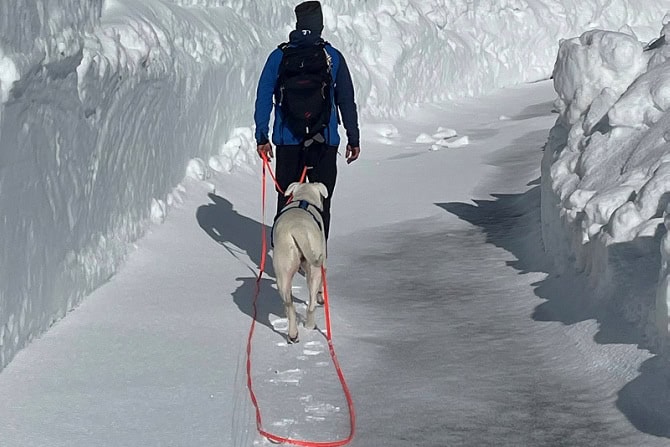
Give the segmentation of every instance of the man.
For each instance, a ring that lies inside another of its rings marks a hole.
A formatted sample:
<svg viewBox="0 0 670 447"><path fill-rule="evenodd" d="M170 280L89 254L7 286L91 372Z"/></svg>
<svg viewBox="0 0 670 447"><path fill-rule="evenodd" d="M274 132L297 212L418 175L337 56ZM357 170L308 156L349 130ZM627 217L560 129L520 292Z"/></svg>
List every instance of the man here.
<svg viewBox="0 0 670 447"><path fill-rule="evenodd" d="M348 141L345 155L348 164L355 161L360 155L358 119L352 80L344 58L340 52L322 39L323 17L320 3L316 1L307 1L296 6L295 11L297 21L295 30L290 33L288 44L274 50L268 58L259 80L255 108L255 115L257 150L259 156L266 155L270 160L274 155L269 139L269 123L274 101L274 117L272 141L276 147L276 175L280 190L285 190L291 183L299 181L303 170L306 166L308 181L324 183L328 191L328 196L324 201L322 214L325 235L328 239L330 224L330 206L337 174L336 158L340 138L338 133L339 111ZM313 134L314 129L303 131L292 124L285 108L281 107L285 92L282 82L286 65L285 55L323 47L322 55L329 66L328 75L328 97L324 96L327 107L323 121L317 125L318 133ZM288 198L278 189L277 214L284 207Z"/></svg>

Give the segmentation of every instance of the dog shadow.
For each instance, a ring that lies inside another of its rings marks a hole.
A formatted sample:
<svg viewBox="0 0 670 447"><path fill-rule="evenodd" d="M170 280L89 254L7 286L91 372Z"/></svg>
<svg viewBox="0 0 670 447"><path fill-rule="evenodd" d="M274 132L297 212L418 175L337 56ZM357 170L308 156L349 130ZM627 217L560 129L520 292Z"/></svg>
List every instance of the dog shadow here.
<svg viewBox="0 0 670 447"><path fill-rule="evenodd" d="M236 258L242 262L246 262L243 256L245 254L255 266L248 266L251 271L257 273L261 266L262 254L262 247L261 238L264 231L269 249L271 227L266 225L261 226L259 222L240 214L234 210L231 202L224 198L213 193L209 193L208 196L212 203L200 206L196 212L196 218L201 228L215 241L224 247ZM266 252L265 273L274 278L274 271L271 258Z"/></svg>

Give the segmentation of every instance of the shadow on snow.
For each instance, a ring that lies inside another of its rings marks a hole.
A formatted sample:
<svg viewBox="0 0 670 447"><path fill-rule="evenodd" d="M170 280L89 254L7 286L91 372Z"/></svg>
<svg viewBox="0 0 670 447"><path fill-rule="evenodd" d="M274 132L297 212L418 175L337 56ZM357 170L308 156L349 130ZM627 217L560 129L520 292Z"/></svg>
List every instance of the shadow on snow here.
<svg viewBox="0 0 670 447"><path fill-rule="evenodd" d="M196 212L196 218L200 226L212 239L226 248L233 256L241 261L245 262L242 256L246 254L253 263L254 267L248 266L253 273L257 273L261 262L262 246L261 241L262 231L265 231L268 245L270 244L270 227L266 225L261 229L261 224L257 221L242 215L235 211L231 202L224 198L210 192L208 196L213 203L200 206ZM266 258L265 271L269 276L273 277L274 273L270 256Z"/></svg>
<svg viewBox="0 0 670 447"><path fill-rule="evenodd" d="M552 263L544 251L541 234L540 209L540 186L532 186L527 192L519 194L493 194L494 200L474 200L475 204L461 203L439 203L435 205L480 228L486 236L486 241L511 253L517 258L506 263L520 273L541 272L548 274L545 279L533 285L537 296L546 301L535 308L532 318L537 321L556 321L569 325L592 319L598 322L599 330L593 339L600 344L633 344L644 348L646 343L640 330L620 317L602 302L595 302L582 277L575 273L567 273L561 276L552 271ZM640 368L640 375L622 388L618 394L617 407L638 430L656 436L670 438L670 370L668 361L660 354L645 361ZM639 244L657 247L649 253L658 254L658 239L649 237L634 243L621 243L609 247L610 258L616 257L626 274L645 275L642 279L651 286L642 290L617 290L617 295L627 297L636 292L636 300L654 300L657 271L633 266L630 253L650 252ZM528 185L539 185L539 178ZM620 302L622 298L612 297Z"/></svg>
<svg viewBox="0 0 670 447"><path fill-rule="evenodd" d="M241 262L246 264L253 276L235 278L242 283L232 294L235 303L243 313L253 318L253 299L257 291L257 274L261 263L262 245L261 241L262 231L266 232L267 243L270 244L270 227L266 225L261 229L261 224L257 221L242 215L235 211L231 202L221 196L211 193L207 195L212 202L199 207L196 212L196 218L201 228L215 241L224 247L230 254ZM258 293L256 321L283 336L280 332L276 331L270 320L270 313L279 316L284 316L283 304L274 286L274 272L270 255L268 253L265 264L265 274L272 279L262 278L258 285ZM245 256L251 260L253 266L248 265Z"/></svg>

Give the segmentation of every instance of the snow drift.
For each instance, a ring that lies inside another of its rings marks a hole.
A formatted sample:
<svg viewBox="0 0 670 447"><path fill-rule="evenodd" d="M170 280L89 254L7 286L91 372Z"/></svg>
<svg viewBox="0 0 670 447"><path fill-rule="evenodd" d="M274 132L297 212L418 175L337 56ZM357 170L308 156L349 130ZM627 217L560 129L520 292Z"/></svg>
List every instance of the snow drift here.
<svg viewBox="0 0 670 447"><path fill-rule="evenodd" d="M180 182L186 173L204 179L209 169L225 171L255 163L250 128L255 82L265 57L287 34L294 22L292 7L297 2L124 0L6 0L0 4L0 369L33 337L41 333L117 270L131 242L141 236L153 220L160 221L182 193ZM651 0L543 0L534 2L489 0L373 1L334 0L324 5L327 38L344 52L354 73L360 106L367 115L398 115L413 103L481 94L494 88L549 77L558 46L557 36L572 36L594 27L617 30L626 24L643 40L651 38L668 3Z"/></svg>
<svg viewBox="0 0 670 447"><path fill-rule="evenodd" d="M643 329L650 346L658 348L665 341L668 325L667 301L670 296L668 286L670 250L664 219L670 196L670 79L668 75L670 48L664 37L670 26L665 24L658 40L647 46L628 34L600 31L592 31L562 42L554 68L554 84L559 97L557 104L560 114L543 158L542 205L543 234L546 248L556 256L562 268L568 268L570 258L588 275L599 299L606 300L628 319Z"/></svg>

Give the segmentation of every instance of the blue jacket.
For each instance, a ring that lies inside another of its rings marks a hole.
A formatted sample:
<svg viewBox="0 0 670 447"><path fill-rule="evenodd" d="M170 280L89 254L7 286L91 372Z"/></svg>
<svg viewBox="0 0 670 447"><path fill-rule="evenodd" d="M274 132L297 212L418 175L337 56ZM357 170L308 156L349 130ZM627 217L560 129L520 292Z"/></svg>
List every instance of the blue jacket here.
<svg viewBox="0 0 670 447"><path fill-rule="evenodd" d="M342 122L346 130L348 144L355 148L359 146L358 116L351 76L343 56L337 49L326 43L325 48L331 59L331 70L333 81L331 89L332 108L329 125L324 132L327 145L338 146L340 142L338 131L339 118L338 109L341 114ZM273 100L276 93L279 68L283 55L282 50L277 48L269 56L260 77L257 90L254 119L256 126L255 137L258 144L264 144L269 142L269 124L271 112L274 106L275 116L272 135L272 142L276 145L297 145L302 143L301 139L296 138L283 123L281 113ZM316 44L322 41L319 35L305 36L298 31L293 31L289 37L289 44L299 46Z"/></svg>

